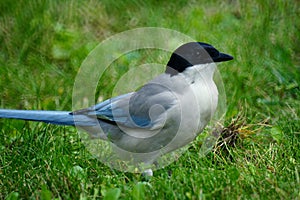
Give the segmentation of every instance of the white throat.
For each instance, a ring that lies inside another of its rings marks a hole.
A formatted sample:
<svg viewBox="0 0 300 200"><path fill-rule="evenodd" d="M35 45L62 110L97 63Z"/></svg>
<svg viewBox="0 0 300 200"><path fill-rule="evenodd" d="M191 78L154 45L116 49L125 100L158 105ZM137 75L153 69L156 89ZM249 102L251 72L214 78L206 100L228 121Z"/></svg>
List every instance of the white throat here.
<svg viewBox="0 0 300 200"><path fill-rule="evenodd" d="M182 73L182 75L184 75L186 79L191 81L192 84L192 82L205 81L212 81L213 79L213 75L216 68L216 64L214 63L209 63L207 64L203 64L195 65L191 67L186 68Z"/></svg>

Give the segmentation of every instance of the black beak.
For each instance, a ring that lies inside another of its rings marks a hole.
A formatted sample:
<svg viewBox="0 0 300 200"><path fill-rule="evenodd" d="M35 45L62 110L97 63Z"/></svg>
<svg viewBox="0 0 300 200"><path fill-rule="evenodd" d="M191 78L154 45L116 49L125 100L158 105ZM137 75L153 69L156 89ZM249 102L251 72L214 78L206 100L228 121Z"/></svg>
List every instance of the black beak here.
<svg viewBox="0 0 300 200"><path fill-rule="evenodd" d="M214 62L222 62L231 60L234 58L232 56L224 53L219 53L219 56L217 58L213 58Z"/></svg>

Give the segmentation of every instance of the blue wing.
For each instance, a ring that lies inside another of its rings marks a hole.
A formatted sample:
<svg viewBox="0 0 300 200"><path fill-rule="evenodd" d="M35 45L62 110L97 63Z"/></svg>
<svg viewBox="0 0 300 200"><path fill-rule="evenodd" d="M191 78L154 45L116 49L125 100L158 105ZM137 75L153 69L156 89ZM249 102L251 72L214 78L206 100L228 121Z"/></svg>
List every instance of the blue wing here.
<svg viewBox="0 0 300 200"><path fill-rule="evenodd" d="M164 111L175 105L174 97L161 86L153 84L148 84L143 87L137 92L130 93L118 96L107 100L89 108L73 112L73 114L81 114L86 115L91 117L95 117L106 122L126 127L133 128L158 128L163 126L165 119ZM151 116L150 109L155 105L160 105L160 109L159 109Z"/></svg>

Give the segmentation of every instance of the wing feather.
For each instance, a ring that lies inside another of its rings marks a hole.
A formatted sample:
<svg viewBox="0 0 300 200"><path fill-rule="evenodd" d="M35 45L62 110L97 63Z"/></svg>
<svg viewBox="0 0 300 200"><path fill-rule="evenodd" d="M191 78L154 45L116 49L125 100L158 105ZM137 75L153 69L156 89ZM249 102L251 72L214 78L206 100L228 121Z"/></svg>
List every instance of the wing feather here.
<svg viewBox="0 0 300 200"><path fill-rule="evenodd" d="M73 112L73 114L82 114L87 115L91 117L95 117L101 120L116 124L120 126L131 128L139 128L146 129L161 128L164 124L166 118L165 111L169 109L176 104L176 98L174 98L174 95L160 84L148 83L142 87L139 91L118 96L107 100L89 108Z"/></svg>

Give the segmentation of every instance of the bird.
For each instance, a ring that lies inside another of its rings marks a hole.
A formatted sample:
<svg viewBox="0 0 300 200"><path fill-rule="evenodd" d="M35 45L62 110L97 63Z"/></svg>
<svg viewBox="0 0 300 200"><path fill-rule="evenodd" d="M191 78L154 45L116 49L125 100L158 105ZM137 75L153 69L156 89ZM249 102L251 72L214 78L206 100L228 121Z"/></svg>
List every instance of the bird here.
<svg viewBox="0 0 300 200"><path fill-rule="evenodd" d="M220 52L213 46L207 43L201 42L189 42L183 44L173 51L167 64L165 72L159 75L141 87L136 91L108 99L91 107L73 111L18 110L6 109L0 109L0 118L7 118L43 122L58 125L67 125L79 127L87 132L91 139L100 139L108 142L113 146L113 150L119 159L131 164L147 175L152 176L153 174L152 168L160 157L185 146L193 141L203 130L209 122L216 110L218 102L218 90L213 79L213 75L216 69L216 63L233 60L233 56Z"/></svg>

